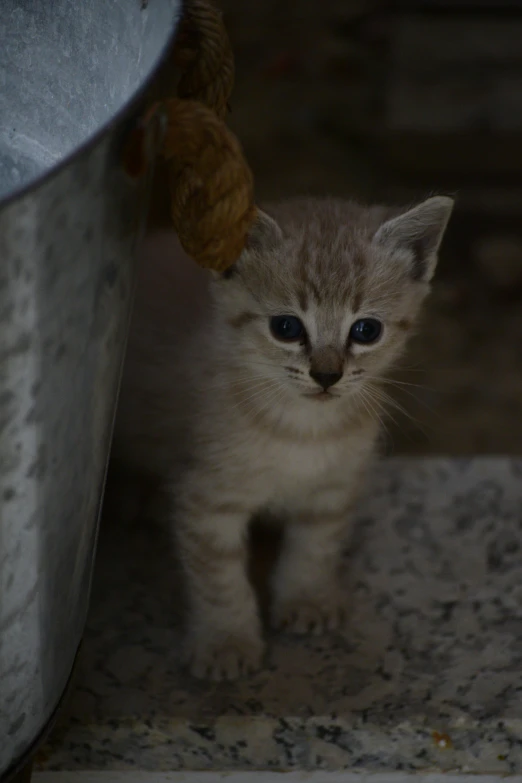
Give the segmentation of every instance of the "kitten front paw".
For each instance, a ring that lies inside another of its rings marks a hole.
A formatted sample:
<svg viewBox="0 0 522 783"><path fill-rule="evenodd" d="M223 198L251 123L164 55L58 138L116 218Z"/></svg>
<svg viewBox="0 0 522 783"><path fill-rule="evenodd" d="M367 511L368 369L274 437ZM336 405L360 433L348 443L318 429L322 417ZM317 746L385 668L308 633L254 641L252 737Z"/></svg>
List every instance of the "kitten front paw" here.
<svg viewBox="0 0 522 783"><path fill-rule="evenodd" d="M190 636L187 640L185 650L185 661L194 677L203 680L211 680L215 682L230 681L252 674L260 668L264 649L263 643L259 634L245 634L238 632L230 632L226 636L221 634L213 638L210 632L202 636Z"/></svg>
<svg viewBox="0 0 522 783"><path fill-rule="evenodd" d="M272 613L272 624L275 629L284 630L301 635L309 634L318 636L339 630L344 623L346 615L346 596L340 593L332 593L324 601L320 601L311 596L305 596L276 600Z"/></svg>

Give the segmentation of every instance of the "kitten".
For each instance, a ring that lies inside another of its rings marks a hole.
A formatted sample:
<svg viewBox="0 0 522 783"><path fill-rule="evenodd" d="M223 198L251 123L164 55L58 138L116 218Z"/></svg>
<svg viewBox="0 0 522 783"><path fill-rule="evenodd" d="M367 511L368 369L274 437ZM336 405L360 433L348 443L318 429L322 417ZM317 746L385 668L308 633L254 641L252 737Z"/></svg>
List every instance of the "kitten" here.
<svg viewBox="0 0 522 783"><path fill-rule="evenodd" d="M294 200L260 213L241 258L227 274L211 276L184 258L172 237L154 238L145 255L124 375L114 447L115 453L138 472L156 476L172 497L173 528L186 580L189 616L185 650L194 676L231 680L260 666L264 644L256 601L246 574L246 530L251 517L262 510L282 516L286 522L283 550L273 578L273 626L300 633L334 631L342 620L346 599L337 582L340 552L355 501L379 434L379 417L374 390L404 348L434 274L439 246L453 207L451 198L434 197L407 211L379 207L367 208L337 200Z"/></svg>

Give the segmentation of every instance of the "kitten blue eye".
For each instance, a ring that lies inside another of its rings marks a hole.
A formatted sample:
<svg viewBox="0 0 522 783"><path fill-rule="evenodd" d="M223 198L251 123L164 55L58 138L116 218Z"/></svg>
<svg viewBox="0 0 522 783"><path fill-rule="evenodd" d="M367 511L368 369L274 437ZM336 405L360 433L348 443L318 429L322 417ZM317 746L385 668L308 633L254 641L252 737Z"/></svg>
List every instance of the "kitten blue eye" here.
<svg viewBox="0 0 522 783"><path fill-rule="evenodd" d="M351 327L349 336L352 341L362 344L371 344L378 340L382 333L382 324L377 319L369 318L357 320Z"/></svg>
<svg viewBox="0 0 522 783"><path fill-rule="evenodd" d="M279 316L275 316L270 319L270 330L275 338L282 341L292 342L302 339L305 334L305 330L301 321L296 316L283 315Z"/></svg>

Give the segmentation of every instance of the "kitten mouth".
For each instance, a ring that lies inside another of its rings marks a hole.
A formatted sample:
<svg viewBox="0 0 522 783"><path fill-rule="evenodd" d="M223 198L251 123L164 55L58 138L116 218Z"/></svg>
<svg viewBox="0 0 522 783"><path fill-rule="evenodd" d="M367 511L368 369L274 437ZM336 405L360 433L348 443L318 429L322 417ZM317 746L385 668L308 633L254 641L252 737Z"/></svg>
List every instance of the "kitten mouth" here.
<svg viewBox="0 0 522 783"><path fill-rule="evenodd" d="M340 396L339 395L326 390L320 390L322 391L312 392L306 393L304 396L324 402L335 399Z"/></svg>

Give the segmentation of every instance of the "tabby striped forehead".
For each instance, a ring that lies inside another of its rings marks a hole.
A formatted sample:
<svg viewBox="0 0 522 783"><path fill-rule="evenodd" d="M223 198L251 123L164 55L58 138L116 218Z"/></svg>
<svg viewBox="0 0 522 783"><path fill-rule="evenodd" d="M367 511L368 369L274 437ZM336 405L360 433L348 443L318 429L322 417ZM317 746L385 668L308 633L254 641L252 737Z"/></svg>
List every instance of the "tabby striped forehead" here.
<svg viewBox="0 0 522 783"><path fill-rule="evenodd" d="M266 246L259 246L245 258L238 271L241 282L256 302L260 312L285 312L305 315L312 320L320 314L330 320L342 319L344 314L389 315L412 286L406 265L396 263L389 253L372 241L384 218L381 208L365 209L355 204L328 200L324 202L309 200L283 204L274 213L282 230L280 237Z"/></svg>
<svg viewBox="0 0 522 783"><path fill-rule="evenodd" d="M293 277L296 301L301 312L330 310L331 314L345 312L358 313L369 307L381 307L390 304L402 291L404 281L399 269L380 257L366 237L342 227L333 235L327 236L315 232L313 226L302 237L289 270Z"/></svg>
<svg viewBox="0 0 522 783"><path fill-rule="evenodd" d="M312 225L297 238L289 236L280 248L264 257L263 262L257 259L245 269L240 268L239 273L243 283L256 301L275 309L281 309L314 316L321 313L331 319L340 317L347 312L355 314L367 309L388 307L403 291L403 283L393 265L386 263L372 250L370 243L365 236L357 236L343 227L327 235Z"/></svg>
<svg viewBox="0 0 522 783"><path fill-rule="evenodd" d="M310 241L310 237L304 236L297 251L293 267L295 286L295 293L300 310L304 312L311 310L321 310L324 306L332 307L336 305L343 308L348 308L353 312L358 312L361 306L368 281L368 259L364 249L352 241L349 249L341 236L326 241L324 236L316 242Z"/></svg>

